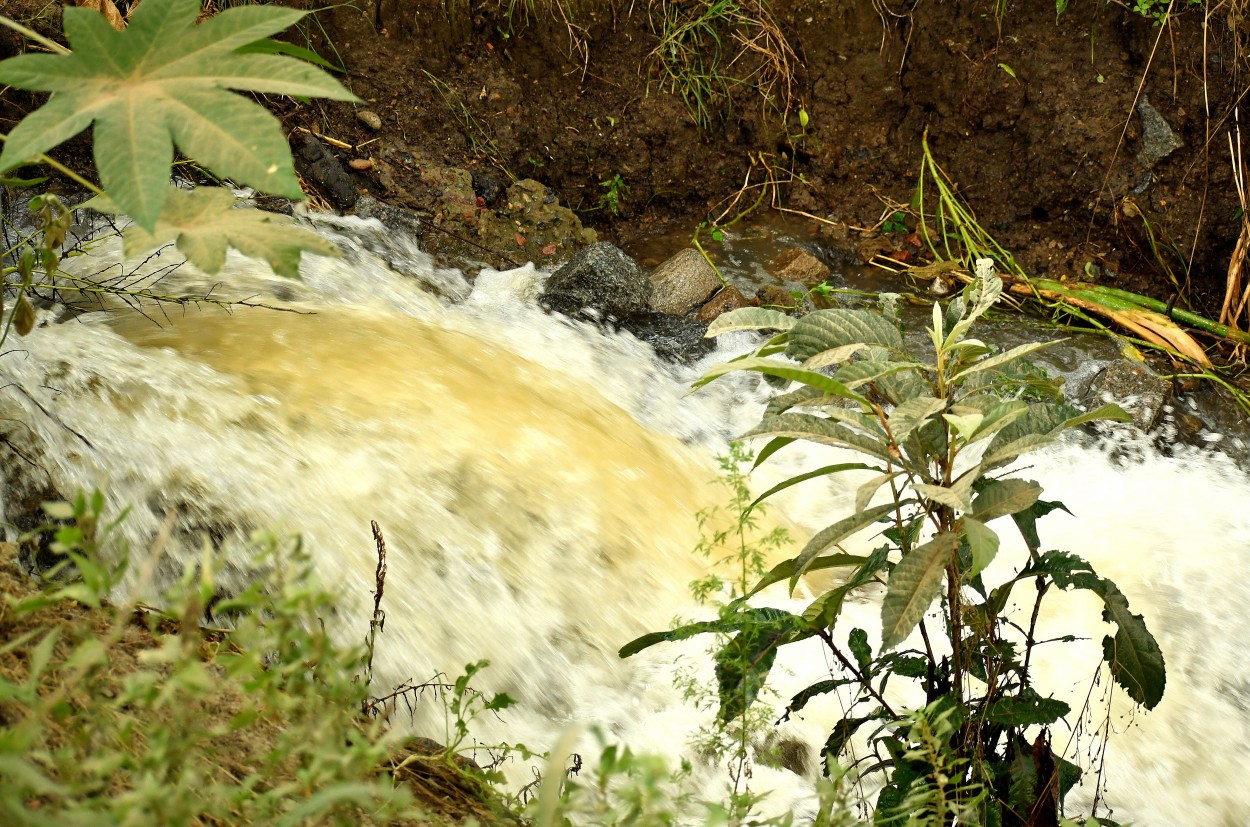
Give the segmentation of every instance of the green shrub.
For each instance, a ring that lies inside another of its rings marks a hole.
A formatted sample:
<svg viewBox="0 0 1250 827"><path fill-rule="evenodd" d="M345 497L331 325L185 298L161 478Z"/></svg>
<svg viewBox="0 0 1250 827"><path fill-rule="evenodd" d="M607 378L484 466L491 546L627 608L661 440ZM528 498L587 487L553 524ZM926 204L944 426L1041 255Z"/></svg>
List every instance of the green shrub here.
<svg viewBox="0 0 1250 827"><path fill-rule="evenodd" d="M929 337L933 352L921 356L908 347L890 296L880 310L824 309L797 320L777 311L754 307L725 314L714 323L708 335L750 328L777 332L756 353L710 370L700 385L735 370L755 371L782 387L797 381L798 388L772 398L761 422L745 436L770 438L756 464L797 439L851 450L863 460L830 465L785 481L755 501L806 480L853 470L873 472L856 490L854 511L815 534L798 555L777 565L726 607L717 618L643 636L622 648L622 658L658 643L711 633L725 638L715 656L721 718L741 716L760 695L780 647L810 638L820 638L841 668L792 697L786 714L797 712L818 695L844 690L854 694L822 750L832 769L858 731L867 727L876 763L861 772L884 775L876 806L876 822L1022 824L1059 816L1056 808L1081 771L1049 749L1049 727L1069 714L1069 705L1046 695L1030 669L1041 602L1053 590L1087 589L1103 601L1103 619L1118 627L1102 644L1113 679L1138 703L1152 709L1162 698L1166 674L1159 646L1117 587L1074 553L1042 550L1036 520L1063 504L1041 500L1041 486L1004 470L1020 456L1049 444L1064 431L1096 419L1128 419L1114 404L1085 414L1062 403L1059 385L1027 367L1025 358L1048 344L1026 344L1001 353L969 335L972 325L994 305L1003 287L988 260L981 260L972 286L946 306L934 303ZM800 613L751 606L748 599L770 585L787 582L791 591L809 573L832 569L845 572L839 584L824 590ZM879 594L882 584L880 634L852 628L842 644L832 636L848 596ZM990 522L1010 516L1027 549L1006 579L987 580L987 568L999 553L999 537ZM899 708L887 698L890 681L911 681L926 698L923 713ZM867 555L846 553L841 543L872 527L884 542ZM1031 618L1022 622L1008 616L1016 585L1029 585Z"/></svg>
<svg viewBox="0 0 1250 827"><path fill-rule="evenodd" d="M213 605L215 616L231 618L230 630L201 627L205 607L214 600L213 556L209 551L164 597L161 608L106 603L124 567L104 565L99 551L110 535L102 519L103 499L99 494L72 504L49 503L53 551L65 560L32 592L11 560L0 563L0 640L0 811L0 822L9 825L85 824L414 824L420 816L409 790L382 771L398 742L378 721L360 720L357 713L369 687L357 678L364 650L336 647L320 622L330 608L330 595L317 585L300 545L258 536L256 551L272 564L273 579ZM161 553L160 542L139 563L139 583L149 580Z"/></svg>

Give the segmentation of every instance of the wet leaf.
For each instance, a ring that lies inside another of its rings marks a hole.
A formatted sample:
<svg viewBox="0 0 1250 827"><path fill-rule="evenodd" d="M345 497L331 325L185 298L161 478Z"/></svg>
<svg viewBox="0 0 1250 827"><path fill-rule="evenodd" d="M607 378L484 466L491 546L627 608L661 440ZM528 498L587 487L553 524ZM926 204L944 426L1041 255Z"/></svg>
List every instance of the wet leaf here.
<svg viewBox="0 0 1250 827"><path fill-rule="evenodd" d="M13 313L12 320L13 327L19 335L25 336L30 334L34 327L36 319L35 310L23 291L18 297Z"/></svg>
<svg viewBox="0 0 1250 827"><path fill-rule="evenodd" d="M1015 514L1033 506L1042 492L1042 487L1036 482L1019 479L1001 479L988 482L973 501L971 512L975 519L984 523L1003 516Z"/></svg>
<svg viewBox="0 0 1250 827"><path fill-rule="evenodd" d="M995 557L999 548L999 539L997 534L983 523L966 515L963 520L964 529L971 553L972 562L964 576L971 578L983 571Z"/></svg>
<svg viewBox="0 0 1250 827"><path fill-rule="evenodd" d="M1070 705L1060 700L1032 695L1022 697L1016 696L1000 698L992 703L984 710L982 721L987 724L1020 727L1035 725L1047 725L1059 720L1070 712Z"/></svg>
<svg viewBox="0 0 1250 827"><path fill-rule="evenodd" d="M1109 587L1104 596L1104 620L1118 624L1118 629L1115 637L1104 637L1103 643L1104 657L1117 681L1133 699L1152 710L1162 699L1166 683L1164 658L1157 642L1146 626L1142 615L1130 613L1127 598L1109 581L1104 581Z"/></svg>
<svg viewBox="0 0 1250 827"><path fill-rule="evenodd" d="M717 317L709 326L705 335L709 338L733 331L742 330L788 330L794 326L796 320L782 312L766 308L749 307L732 310Z"/></svg>
<svg viewBox="0 0 1250 827"><path fill-rule="evenodd" d="M902 336L894 325L876 312L864 310L831 309L815 311L797 321L791 329L786 355L802 361L824 351L852 344L880 345L892 350L901 351L903 347Z"/></svg>
<svg viewBox="0 0 1250 827"><path fill-rule="evenodd" d="M882 607L882 649L890 649L902 643L915 628L939 592L945 569L959 545L959 535L952 532L944 532L904 556L891 573Z"/></svg>
<svg viewBox="0 0 1250 827"><path fill-rule="evenodd" d="M171 187L167 203L152 234L135 225L124 232L126 255L133 256L175 239L178 249L196 266L208 273L216 273L224 264L228 247L233 247L243 254L265 260L277 274L297 278L301 253L305 251L320 255L338 256L338 250L324 238L301 228L288 216L247 208L234 208L234 194L224 188L201 187L188 191ZM95 208L108 212L111 206L106 199L96 199Z"/></svg>
<svg viewBox="0 0 1250 827"><path fill-rule="evenodd" d="M807 571L814 560L857 532L873 524L880 518L893 512L897 505L892 502L864 510L841 520L825 528L812 537L795 559L794 573L790 576L790 588L791 594L797 584L798 579Z"/></svg>

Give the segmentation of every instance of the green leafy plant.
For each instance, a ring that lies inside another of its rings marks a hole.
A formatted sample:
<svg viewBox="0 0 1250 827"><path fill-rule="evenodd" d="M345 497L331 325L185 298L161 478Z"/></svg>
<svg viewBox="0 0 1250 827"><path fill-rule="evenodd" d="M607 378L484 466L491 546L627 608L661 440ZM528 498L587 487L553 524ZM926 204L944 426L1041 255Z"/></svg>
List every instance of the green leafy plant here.
<svg viewBox="0 0 1250 827"><path fill-rule="evenodd" d="M593 209L607 209L615 216L619 215L622 204L628 193L629 187L619 173L614 173L612 177L603 181L598 185L605 191L599 195L597 206Z"/></svg>
<svg viewBox="0 0 1250 827"><path fill-rule="evenodd" d="M96 202L101 209L130 215L137 227L126 238L130 254L172 235L190 260L210 272L220 267L226 245L243 245L247 253L264 256L279 271L293 276L292 247L332 255L332 247L311 233L300 231L286 217L253 211L235 215L227 191L209 188L180 194L168 182L175 146L223 179L294 199L303 198L280 122L259 105L231 91L351 100L357 99L321 68L271 52L269 36L295 24L305 13L273 6L251 5L226 9L198 25L199 0L148 0L136 7L127 26L118 32L98 11L73 7L64 9L65 34L74 51L39 37L54 54L26 54L0 62L0 83L53 94L44 105L26 117L8 134L0 160L0 173L31 162L52 162L44 153L92 125L95 165L107 198ZM9 19L0 17L0 23L34 35Z"/></svg>
<svg viewBox="0 0 1250 827"><path fill-rule="evenodd" d="M784 121L794 103L792 86L797 58L764 0L696 0L689 2L654 0L649 6L652 24L659 41L648 57L660 76L660 88L681 97L696 125L703 131L709 131L732 102L732 93L739 85L754 84L766 106L775 109Z"/></svg>
<svg viewBox="0 0 1250 827"><path fill-rule="evenodd" d="M889 234L894 233L905 232L907 228L905 223L906 213L902 211L894 211L881 223L880 228L881 232Z"/></svg>
<svg viewBox="0 0 1250 827"><path fill-rule="evenodd" d="M180 580L162 592L159 608L133 600L110 605L130 561L136 594L149 587L163 550L159 537L148 554L130 558L105 514L105 498L99 493L45 505L49 525L23 538L22 543L43 544L61 561L42 574L43 587L30 588L9 559L0 569L0 740L0 821L7 825L86 824L424 824L407 788L382 771L398 740L376 721L362 721L355 714L368 686L354 679L362 651L336 646L320 621L331 609L331 595L317 584L302 547L265 534L255 537L255 553L272 569L272 578L222 600L216 589L217 556L210 549L187 565ZM212 629L202 625L210 606L215 620Z"/></svg>
<svg viewBox="0 0 1250 827"><path fill-rule="evenodd" d="M1048 748L1047 731L1071 710L1036 685L1031 663L1037 645L1036 625L1045 595L1056 590L1085 589L1102 600L1103 619L1117 628L1103 640L1103 656L1115 681L1133 700L1149 709L1160 703L1166 682L1163 656L1140 615L1130 612L1125 594L1074 553L1042 549L1036 521L1063 505L1041 499L1042 487L1005 470L1018 458L1050 443L1065 431L1096 419L1128 420L1115 404L1084 413L1055 400L1062 392L1040 393L1045 376L1018 367L1049 343L1022 345L1001 353L968 334L999 297L1003 286L988 260L981 260L972 286L945 306L934 303L927 356L910 350L890 296L880 310L822 309L797 320L775 310L747 307L716 319L708 335L746 329L775 332L756 353L713 368L698 385L735 371L755 371L782 386L799 385L771 400L761 422L745 436L770 438L756 460L757 465L797 439L850 450L862 461L832 464L789 479L762 494L758 501L807 480L854 470L872 473L856 490L854 510L815 534L797 555L776 565L715 618L640 637L620 649L624 658L655 644L709 633L730 636L716 658L743 665L732 681L718 677L721 714L732 714L762 690L780 647L818 637L840 667L792 698L786 714L796 713L817 695L849 690L853 695L823 749L830 766L865 726L878 761L861 772L885 775L877 803L878 823L887 823L905 801L942 801L935 823L951 823L958 812L975 811L981 824L1021 824L1056 808L1080 771ZM787 583L792 594L800 579L825 569L844 572L838 584L822 591L802 613L752 606L750 598L772 584ZM880 594L881 630L850 629L841 643L834 635L849 597ZM1004 573L990 577L1000 543L992 522L1010 516L1025 542L1026 553ZM926 699L925 723L887 699L887 686L897 680L911 681ZM872 527L884 541L868 554L849 553L842 544ZM1028 584L1031 616L1021 623L1010 612L1019 584Z"/></svg>

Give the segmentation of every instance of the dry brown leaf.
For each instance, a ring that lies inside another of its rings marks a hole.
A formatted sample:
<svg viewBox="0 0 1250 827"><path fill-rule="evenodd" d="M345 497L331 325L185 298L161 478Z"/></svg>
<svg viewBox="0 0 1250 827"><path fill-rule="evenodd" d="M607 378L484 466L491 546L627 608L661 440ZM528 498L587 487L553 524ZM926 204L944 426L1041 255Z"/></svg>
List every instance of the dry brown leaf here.
<svg viewBox="0 0 1250 827"><path fill-rule="evenodd" d="M111 26L116 30L123 30L126 26L126 21L120 13L112 0L76 0L75 5L82 8L92 9L102 13Z"/></svg>

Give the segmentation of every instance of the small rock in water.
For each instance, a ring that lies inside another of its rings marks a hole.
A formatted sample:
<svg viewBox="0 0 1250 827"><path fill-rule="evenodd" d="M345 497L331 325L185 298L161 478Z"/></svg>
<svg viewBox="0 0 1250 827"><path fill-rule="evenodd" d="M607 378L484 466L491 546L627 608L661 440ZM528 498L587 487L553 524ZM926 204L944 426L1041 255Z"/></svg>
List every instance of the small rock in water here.
<svg viewBox="0 0 1250 827"><path fill-rule="evenodd" d="M1133 417L1133 423L1143 431L1148 432L1158 424L1164 408L1171 400L1172 387L1169 381L1159 376L1142 364L1123 360L1112 363L1092 381L1086 396L1086 404L1096 407L1107 402L1117 403Z"/></svg>
<svg viewBox="0 0 1250 827"><path fill-rule="evenodd" d="M651 288L649 306L653 311L674 315L684 315L708 299L722 284L720 277L700 252L693 248L685 248L658 266L649 277Z"/></svg>
<svg viewBox="0 0 1250 827"><path fill-rule="evenodd" d="M382 122L381 118L376 112L366 109L362 109L357 112L357 119L371 129L375 131L380 131L382 127Z"/></svg>
<svg viewBox="0 0 1250 827"><path fill-rule="evenodd" d="M656 313L649 313L644 315L631 317L622 326L639 339L650 345L659 357L671 362L685 363L694 361L710 352L714 346L714 342L706 337L707 326L688 317Z"/></svg>
<svg viewBox="0 0 1250 827"><path fill-rule="evenodd" d="M763 285L756 292L755 303L762 307L769 307L789 312L796 310L796 299L789 291L777 285Z"/></svg>
<svg viewBox="0 0 1250 827"><path fill-rule="evenodd" d="M551 310L570 316L580 315L606 319L622 320L645 311L649 285L634 261L616 246L606 242L598 242L580 250L548 279L539 302Z"/></svg>
<svg viewBox="0 0 1250 827"><path fill-rule="evenodd" d="M748 306L749 302L735 286L729 284L704 304L695 317L701 323L708 324L723 313Z"/></svg>
<svg viewBox="0 0 1250 827"><path fill-rule="evenodd" d="M782 281L796 281L808 284L817 284L823 282L831 273L830 268L809 252L800 248L793 248L784 252L774 263L773 274Z"/></svg>

